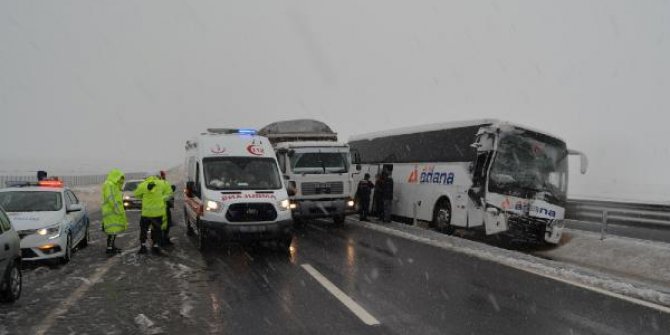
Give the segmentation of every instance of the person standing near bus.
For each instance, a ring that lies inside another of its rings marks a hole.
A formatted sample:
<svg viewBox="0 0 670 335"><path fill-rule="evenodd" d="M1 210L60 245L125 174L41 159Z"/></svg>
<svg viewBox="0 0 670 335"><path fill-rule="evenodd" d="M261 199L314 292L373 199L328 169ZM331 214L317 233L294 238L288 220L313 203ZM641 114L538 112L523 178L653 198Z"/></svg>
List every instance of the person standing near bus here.
<svg viewBox="0 0 670 335"><path fill-rule="evenodd" d="M383 201L382 200L382 186L381 176L378 172L375 179L373 199L372 208L372 215L376 217L380 220L384 219L383 218L382 211L383 206L382 205Z"/></svg>
<svg viewBox="0 0 670 335"><path fill-rule="evenodd" d="M371 192L374 187L373 183L369 180L371 175L367 172L364 176L364 179L359 182L356 193L356 198L358 199L359 207L359 219L362 221L368 221L368 215L370 203L370 196Z"/></svg>
<svg viewBox="0 0 670 335"><path fill-rule="evenodd" d="M387 170L382 171L381 185L382 193L381 191L382 209L382 221L386 223L391 223L391 212L393 197L393 193L394 183Z"/></svg>

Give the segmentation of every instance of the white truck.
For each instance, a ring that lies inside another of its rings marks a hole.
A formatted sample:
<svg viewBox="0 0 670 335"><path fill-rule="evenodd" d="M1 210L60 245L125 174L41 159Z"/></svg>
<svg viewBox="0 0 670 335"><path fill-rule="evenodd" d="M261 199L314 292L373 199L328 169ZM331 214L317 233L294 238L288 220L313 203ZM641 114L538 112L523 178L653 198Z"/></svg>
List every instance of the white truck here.
<svg viewBox="0 0 670 335"><path fill-rule="evenodd" d="M353 192L353 176L355 169L352 169L350 150L348 145L337 141L337 134L324 123L314 120L303 119L275 122L259 130L259 134L268 138L274 147L282 174L287 186L290 199L290 206L293 219L295 224L303 224L307 219L320 218L332 218L336 224L344 223L346 214L354 211L354 202L351 196Z"/></svg>
<svg viewBox="0 0 670 335"><path fill-rule="evenodd" d="M197 236L198 248L202 250L207 249L214 240L241 240L245 239L264 240L275 240L284 248L289 248L292 238L292 222L287 191L280 174L274 151L268 139L255 134L255 130L241 129L216 128L211 129L195 138L186 142L185 176L186 186L184 209L185 220L188 234Z"/></svg>

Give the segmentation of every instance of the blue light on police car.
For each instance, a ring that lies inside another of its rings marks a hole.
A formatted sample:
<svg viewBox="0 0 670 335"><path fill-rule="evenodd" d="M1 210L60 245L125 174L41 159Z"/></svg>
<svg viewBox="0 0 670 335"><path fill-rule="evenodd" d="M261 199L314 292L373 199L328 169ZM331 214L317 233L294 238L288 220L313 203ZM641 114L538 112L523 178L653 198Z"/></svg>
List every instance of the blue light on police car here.
<svg viewBox="0 0 670 335"><path fill-rule="evenodd" d="M256 130L254 129L246 129L242 128L244 129L238 129L238 133L242 135L254 135L256 134Z"/></svg>

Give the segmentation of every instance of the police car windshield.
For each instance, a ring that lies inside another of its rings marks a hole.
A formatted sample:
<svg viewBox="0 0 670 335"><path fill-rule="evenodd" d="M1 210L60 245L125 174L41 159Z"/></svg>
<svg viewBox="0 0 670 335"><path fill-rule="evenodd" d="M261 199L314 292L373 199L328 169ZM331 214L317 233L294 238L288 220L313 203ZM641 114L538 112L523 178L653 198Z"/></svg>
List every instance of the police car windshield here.
<svg viewBox="0 0 670 335"><path fill-rule="evenodd" d="M124 186L123 191L135 191L135 190L141 181L127 181Z"/></svg>
<svg viewBox="0 0 670 335"><path fill-rule="evenodd" d="M282 186L276 162L273 158L245 157L224 157L220 158L208 158L203 161L203 166L205 179L205 183L208 189L217 190L272 190L281 189Z"/></svg>
<svg viewBox="0 0 670 335"><path fill-rule="evenodd" d="M0 205L8 212L24 212L47 211L59 211L62 207L62 198L60 192L40 191L9 191L7 192L0 192Z"/></svg>

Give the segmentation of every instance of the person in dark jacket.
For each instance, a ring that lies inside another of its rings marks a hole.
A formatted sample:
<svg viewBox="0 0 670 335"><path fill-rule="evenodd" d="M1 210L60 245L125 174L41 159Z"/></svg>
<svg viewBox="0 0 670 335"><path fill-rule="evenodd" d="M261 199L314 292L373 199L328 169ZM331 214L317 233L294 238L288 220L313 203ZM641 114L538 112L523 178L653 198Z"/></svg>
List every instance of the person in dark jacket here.
<svg viewBox="0 0 670 335"><path fill-rule="evenodd" d="M389 175L388 171L382 171L381 185L382 193L381 191L382 209L382 218L383 222L387 223L391 222L391 212L393 196L393 187L394 189L393 179Z"/></svg>
<svg viewBox="0 0 670 335"><path fill-rule="evenodd" d="M382 214L382 191L381 184L382 182L380 174L377 174L374 186L375 192L374 190L373 198L372 211L372 215L378 218L379 220L383 219Z"/></svg>
<svg viewBox="0 0 670 335"><path fill-rule="evenodd" d="M359 217L361 221L368 221L368 215L370 204L370 197L372 190L374 187L373 183L369 180L370 178L370 174L366 173L363 180L359 181L356 193L356 198L359 205Z"/></svg>

